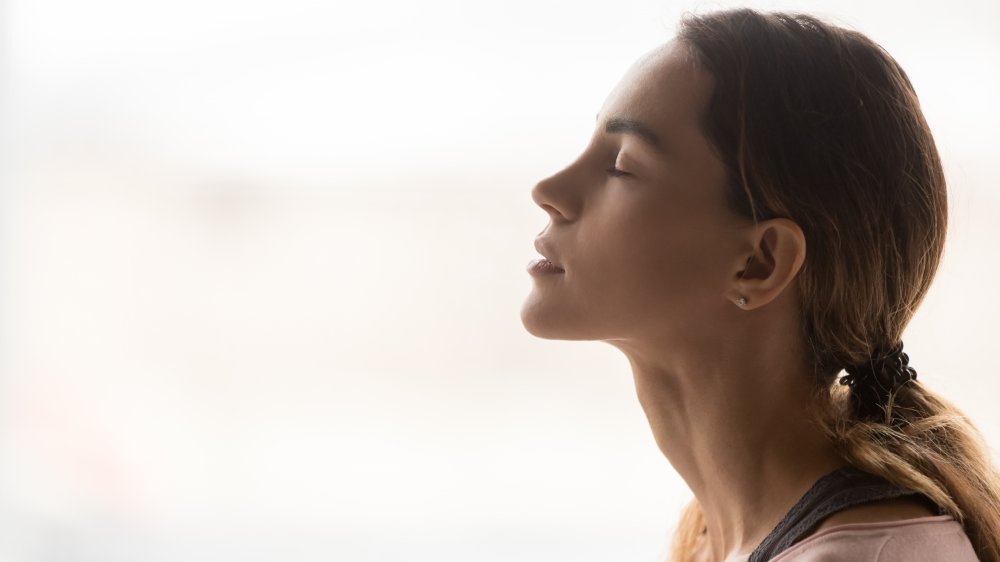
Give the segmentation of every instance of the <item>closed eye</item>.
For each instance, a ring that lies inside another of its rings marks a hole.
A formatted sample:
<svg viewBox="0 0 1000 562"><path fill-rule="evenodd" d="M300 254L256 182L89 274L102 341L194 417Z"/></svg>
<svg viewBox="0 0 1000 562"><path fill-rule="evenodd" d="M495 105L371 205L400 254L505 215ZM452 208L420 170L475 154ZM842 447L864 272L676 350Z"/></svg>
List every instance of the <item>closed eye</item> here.
<svg viewBox="0 0 1000 562"><path fill-rule="evenodd" d="M616 168L616 167L612 166L605 171L610 176L616 177L627 176L631 175L631 174L622 170Z"/></svg>

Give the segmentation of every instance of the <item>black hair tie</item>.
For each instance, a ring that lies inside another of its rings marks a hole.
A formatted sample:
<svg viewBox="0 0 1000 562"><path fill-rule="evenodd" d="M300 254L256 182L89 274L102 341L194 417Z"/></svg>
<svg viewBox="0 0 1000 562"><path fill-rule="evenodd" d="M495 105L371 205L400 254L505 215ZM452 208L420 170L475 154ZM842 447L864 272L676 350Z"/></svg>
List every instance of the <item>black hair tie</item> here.
<svg viewBox="0 0 1000 562"><path fill-rule="evenodd" d="M862 417L873 419L884 419L886 407L892 392L912 380L917 380L917 372L908 365L909 358L906 353L902 353L903 345L901 341L891 348L877 350L868 361L857 365L846 367L845 370L848 374L840 378L840 383L851 388L852 396Z"/></svg>

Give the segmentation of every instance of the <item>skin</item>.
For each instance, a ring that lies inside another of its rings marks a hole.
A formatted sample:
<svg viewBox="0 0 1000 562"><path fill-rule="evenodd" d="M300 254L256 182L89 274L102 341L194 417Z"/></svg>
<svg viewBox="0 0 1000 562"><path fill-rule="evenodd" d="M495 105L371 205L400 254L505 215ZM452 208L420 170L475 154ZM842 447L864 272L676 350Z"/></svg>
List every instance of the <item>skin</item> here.
<svg viewBox="0 0 1000 562"><path fill-rule="evenodd" d="M816 480L845 463L818 429L806 421L813 405L809 371L798 322L795 280L807 252L803 231L790 219L778 218L756 224L731 212L725 204L725 169L697 124L715 85L711 75L694 64L675 40L640 58L611 93L599 112L596 130L588 146L572 164L534 186L532 198L550 217L541 237L546 255L566 271L560 274L538 275L520 313L527 331L541 338L604 341L623 351L630 363L639 399L661 452L687 483L702 506L708 532L698 559L714 561L749 554ZM893 520L934 514L911 500L893 500L841 511L824 521L817 531L845 523ZM659 150L634 133L605 131L616 118L642 123L661 140ZM627 173L623 177L606 172L612 166Z"/></svg>

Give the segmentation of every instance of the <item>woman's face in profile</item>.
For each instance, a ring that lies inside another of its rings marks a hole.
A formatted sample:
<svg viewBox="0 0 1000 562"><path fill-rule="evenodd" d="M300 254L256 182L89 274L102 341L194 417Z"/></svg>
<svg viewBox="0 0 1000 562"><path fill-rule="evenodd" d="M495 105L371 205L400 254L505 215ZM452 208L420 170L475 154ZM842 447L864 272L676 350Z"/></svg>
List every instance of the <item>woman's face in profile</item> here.
<svg viewBox="0 0 1000 562"><path fill-rule="evenodd" d="M565 271L553 273L532 273L534 285L521 310L522 321L530 334L551 339L617 340L652 335L659 338L696 337L735 307L729 282L738 275L748 250L739 229L750 224L725 207L725 170L697 124L713 88L711 75L693 66L680 45L672 41L637 61L607 98L598 115L595 133L583 153L564 169L537 184L532 192L533 200L549 214L550 221L536 242L540 252Z"/></svg>

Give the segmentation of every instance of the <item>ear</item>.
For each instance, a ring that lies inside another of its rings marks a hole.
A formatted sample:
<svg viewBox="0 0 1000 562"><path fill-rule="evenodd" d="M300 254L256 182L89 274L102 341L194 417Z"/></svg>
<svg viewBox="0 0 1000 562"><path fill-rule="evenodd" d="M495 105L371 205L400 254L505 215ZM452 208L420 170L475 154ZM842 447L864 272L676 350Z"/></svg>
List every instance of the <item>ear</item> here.
<svg viewBox="0 0 1000 562"><path fill-rule="evenodd" d="M740 262L734 266L732 283L726 298L735 303L739 303L741 296L746 302L739 307L747 310L766 305L778 297L793 280L800 270L806 256L806 244L805 237L800 227L792 220L785 218L776 218L760 222L751 228L748 241L748 250L740 256Z"/></svg>

